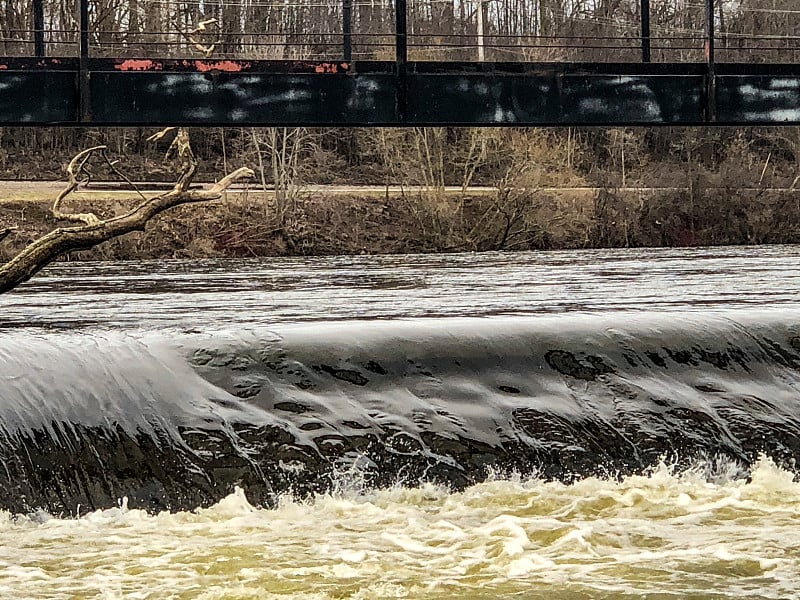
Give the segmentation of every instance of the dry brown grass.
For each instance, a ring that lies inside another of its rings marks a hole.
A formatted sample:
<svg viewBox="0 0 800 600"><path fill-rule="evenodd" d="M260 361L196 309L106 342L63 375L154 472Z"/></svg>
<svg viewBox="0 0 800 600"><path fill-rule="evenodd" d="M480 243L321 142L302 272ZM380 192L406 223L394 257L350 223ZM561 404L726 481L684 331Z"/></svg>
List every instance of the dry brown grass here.
<svg viewBox="0 0 800 600"><path fill-rule="evenodd" d="M376 194L311 194L302 198L280 223L274 216L269 193L229 193L225 199L199 207L179 207L152 221L144 232L130 234L87 252L67 256L67 260L128 260L171 257L225 257L383 253L547 249L614 246L704 245L758 243L792 243L800 241L800 193L709 189L699 179L691 191L634 192L577 190L559 191L533 189L505 197L486 193L464 197L451 193L439 199L435 226L420 227L421 219L433 218L410 199ZM34 239L57 226L49 212L51 199L8 197L0 205L0 228L18 224L19 230L0 244L0 260L7 260ZM88 192L71 199L71 210L92 209L104 216L120 213L139 200L133 195Z"/></svg>

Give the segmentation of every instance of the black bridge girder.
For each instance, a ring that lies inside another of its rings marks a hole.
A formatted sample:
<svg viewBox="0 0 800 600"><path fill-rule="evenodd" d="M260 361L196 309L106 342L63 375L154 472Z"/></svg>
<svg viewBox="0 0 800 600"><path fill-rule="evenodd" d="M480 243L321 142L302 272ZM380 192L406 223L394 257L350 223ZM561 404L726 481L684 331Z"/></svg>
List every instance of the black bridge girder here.
<svg viewBox="0 0 800 600"><path fill-rule="evenodd" d="M705 63L493 63L407 62L399 69L396 61L342 62L148 59L0 58L0 125L80 125L315 126L431 126L698 125L800 125L800 65L715 63L711 72Z"/></svg>

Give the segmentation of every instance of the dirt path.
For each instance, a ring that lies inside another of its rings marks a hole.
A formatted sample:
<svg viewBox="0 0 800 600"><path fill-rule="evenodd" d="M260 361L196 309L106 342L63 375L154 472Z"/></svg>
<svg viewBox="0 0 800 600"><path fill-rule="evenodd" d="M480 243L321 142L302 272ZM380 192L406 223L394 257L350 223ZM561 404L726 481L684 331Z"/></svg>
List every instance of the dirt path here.
<svg viewBox="0 0 800 600"><path fill-rule="evenodd" d="M352 185L309 185L302 188L302 193L317 196L382 197L396 197L405 194L415 195L424 189L418 186ZM20 181L0 180L0 203L12 201L17 202L26 200L41 201L54 199L66 183L59 181ZM94 182L74 193L75 198L90 200L119 200L136 197L136 192L126 188L124 183L116 182ZM546 193L571 195L575 197L592 196L602 188L587 186L578 187L546 187L539 190ZM669 187L630 186L622 188L615 188L617 192L640 194L686 191L688 188L681 186ZM137 187L147 196L153 195L172 187L167 183L137 182ZM229 189L229 194L238 194L246 192L258 194L274 194L273 190L269 187L265 193L260 185L254 184L246 187L238 186ZM496 193L496 188L488 186L473 186L466 189L466 194L470 196L481 196ZM739 191L799 192L788 188L740 188ZM447 186L444 192L449 195L458 195L464 192L460 186Z"/></svg>

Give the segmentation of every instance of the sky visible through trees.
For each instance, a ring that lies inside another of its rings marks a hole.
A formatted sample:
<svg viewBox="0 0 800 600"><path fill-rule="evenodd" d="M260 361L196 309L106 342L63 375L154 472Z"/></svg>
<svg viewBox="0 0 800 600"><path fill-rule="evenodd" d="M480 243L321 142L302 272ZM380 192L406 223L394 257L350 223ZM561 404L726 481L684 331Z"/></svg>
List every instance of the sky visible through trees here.
<svg viewBox="0 0 800 600"><path fill-rule="evenodd" d="M93 56L114 57L195 57L198 51L183 33L212 18L217 22L205 34L208 43L218 42L214 56L248 59L332 60L341 59L344 3L352 7L353 60L394 60L394 0L245 0L223 1L191 0L90 0L90 43ZM408 2L409 59L414 60L477 60L481 57L490 61L640 61L640 0L412 0ZM794 0L716 0L715 5L718 62L796 62L800 56L800 8ZM654 61L702 61L705 30L705 3L701 0L651 0L652 57ZM24 56L34 54L33 0L6 0L0 10L0 55ZM77 0L44 0L46 53L50 56L68 56L77 54Z"/></svg>

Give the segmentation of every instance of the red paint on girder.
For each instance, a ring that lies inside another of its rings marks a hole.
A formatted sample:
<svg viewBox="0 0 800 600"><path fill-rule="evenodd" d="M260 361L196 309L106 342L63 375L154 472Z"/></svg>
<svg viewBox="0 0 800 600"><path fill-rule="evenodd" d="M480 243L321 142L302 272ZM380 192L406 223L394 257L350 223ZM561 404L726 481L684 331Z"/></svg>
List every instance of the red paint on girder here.
<svg viewBox="0 0 800 600"><path fill-rule="evenodd" d="M329 73L333 73L346 72L349 68L349 63L320 63L315 66L315 72L320 74Z"/></svg>
<svg viewBox="0 0 800 600"><path fill-rule="evenodd" d="M123 71L159 71L163 69L163 64L156 61L145 59L140 60L134 59L128 59L114 66L115 69Z"/></svg>
<svg viewBox="0 0 800 600"><path fill-rule="evenodd" d="M250 67L251 63L245 63L228 60L212 61L195 60L193 63L197 71L202 72L216 71L225 72L239 72Z"/></svg>

